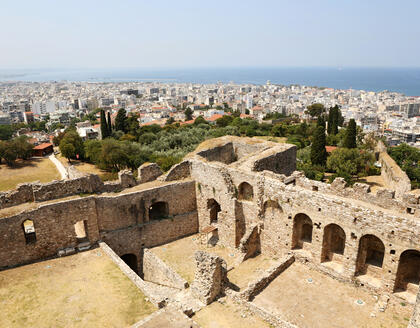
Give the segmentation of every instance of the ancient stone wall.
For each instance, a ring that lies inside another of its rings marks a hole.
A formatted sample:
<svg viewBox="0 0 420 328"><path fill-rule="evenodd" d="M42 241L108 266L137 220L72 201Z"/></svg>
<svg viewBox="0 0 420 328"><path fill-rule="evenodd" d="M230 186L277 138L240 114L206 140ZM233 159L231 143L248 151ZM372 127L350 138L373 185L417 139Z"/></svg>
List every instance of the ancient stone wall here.
<svg viewBox="0 0 420 328"><path fill-rule="evenodd" d="M47 205L41 205L36 209L13 216L0 219L0 235L2 239L0 246L0 268L14 266L49 257L55 256L60 249L73 248L82 242L93 244L102 239L110 245L118 255L131 254L136 255L138 272L141 273L142 247L150 247L198 232L198 224L195 195L195 183L191 181L182 181L126 194L117 194L113 196L93 196L52 203ZM168 216L149 222L149 211L151 206L158 201L167 203ZM35 240L27 240L23 225L26 220L31 220L35 231ZM82 240L77 236L75 224L83 221L87 236Z"/></svg>
<svg viewBox="0 0 420 328"><path fill-rule="evenodd" d="M386 148L380 140L377 147L378 153L378 159L381 165L381 175L387 187L395 191L396 197L400 198L405 193L411 190L411 184L410 180L407 175L389 155L386 150Z"/></svg>
<svg viewBox="0 0 420 328"><path fill-rule="evenodd" d="M420 327L420 291L417 296L416 305L415 304L414 312L410 321L408 328L416 328Z"/></svg>
<svg viewBox="0 0 420 328"><path fill-rule="evenodd" d="M143 280L179 289L183 289L188 287L188 282L184 279L170 267L163 262L153 251L148 249L144 249L143 258Z"/></svg>
<svg viewBox="0 0 420 328"><path fill-rule="evenodd" d="M396 279L401 255L405 250L413 249L420 252L420 239L419 200L415 195L406 195L401 199L395 199L394 191L379 190L377 194L371 194L368 185L357 184L352 188L345 188L345 182L338 179L331 185L304 178L300 172L287 177L267 171L255 172L249 164L253 158L246 162L237 162L227 165L220 162L207 162L191 157L191 176L197 183L197 205L200 229L210 225L211 213L207 202L214 200L221 206L217 223L219 242L228 247L238 247L241 239L255 224L260 223L262 227L260 238L262 252L279 256L293 252L297 258L306 261L315 268L338 279L358 283L367 287L392 293L397 286ZM369 235L377 236L383 248L364 242ZM241 184L246 183L252 187L252 198L249 192L244 196L240 195L241 191L249 188L241 188Z"/></svg>
<svg viewBox="0 0 420 328"><path fill-rule="evenodd" d="M191 286L191 290L193 295L205 304L209 304L215 300L222 293L227 280L227 269L226 262L221 258L215 255L202 251L197 251L195 254L197 268L196 269L194 280Z"/></svg>

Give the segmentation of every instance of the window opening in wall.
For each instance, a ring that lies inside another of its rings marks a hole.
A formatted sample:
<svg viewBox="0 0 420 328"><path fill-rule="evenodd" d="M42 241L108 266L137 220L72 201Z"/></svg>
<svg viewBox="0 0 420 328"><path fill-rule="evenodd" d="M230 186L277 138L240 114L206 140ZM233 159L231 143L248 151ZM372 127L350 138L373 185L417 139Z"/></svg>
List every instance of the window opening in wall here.
<svg viewBox="0 0 420 328"><path fill-rule="evenodd" d="M149 208L149 219L150 221L155 220L160 220L168 218L169 213L168 204L165 202L154 202Z"/></svg>
<svg viewBox="0 0 420 328"><path fill-rule="evenodd" d="M207 207L210 213L209 212L210 218L210 223L217 223L218 221L218 215L221 210L220 204L215 200L213 199L209 199L207 202Z"/></svg>
<svg viewBox="0 0 420 328"><path fill-rule="evenodd" d="M23 227L26 244L31 244L36 242L36 233L33 221L31 220L25 220L23 223Z"/></svg>
<svg viewBox="0 0 420 328"><path fill-rule="evenodd" d="M76 224L74 226L76 237L79 242L82 241L84 241L88 239L87 236L87 220L83 220L76 222Z"/></svg>
<svg viewBox="0 0 420 328"><path fill-rule="evenodd" d="M253 192L253 188L250 184L246 182L242 182L239 186L238 195L238 200L245 200L250 201L252 200L254 195Z"/></svg>

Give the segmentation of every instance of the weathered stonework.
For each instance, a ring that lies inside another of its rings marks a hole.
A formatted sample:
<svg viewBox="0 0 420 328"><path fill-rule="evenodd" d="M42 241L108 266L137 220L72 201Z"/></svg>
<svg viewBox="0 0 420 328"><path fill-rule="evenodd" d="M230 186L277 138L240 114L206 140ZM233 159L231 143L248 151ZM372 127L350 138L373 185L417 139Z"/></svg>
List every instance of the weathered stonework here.
<svg viewBox="0 0 420 328"><path fill-rule="evenodd" d="M174 288L180 289L184 289L189 286L187 281L181 277L173 270L154 254L152 250L144 249L143 258L143 280L148 281Z"/></svg>
<svg viewBox="0 0 420 328"><path fill-rule="evenodd" d="M138 179L139 183L144 183L149 182L155 180L164 173L162 171L158 164L154 163L145 163L139 167L138 170Z"/></svg>
<svg viewBox="0 0 420 328"><path fill-rule="evenodd" d="M408 328L419 328L420 326L420 291L417 296L416 304L414 310L414 312L410 321Z"/></svg>
<svg viewBox="0 0 420 328"><path fill-rule="evenodd" d="M207 253L203 251L196 251L195 256L197 266L194 280L191 287L193 295L205 304L209 304L215 300L222 292L227 279L226 262L221 258L212 254Z"/></svg>
<svg viewBox="0 0 420 328"><path fill-rule="evenodd" d="M217 233L218 243L243 256L243 260L260 252L268 256L292 258L341 281L351 283L391 297L407 297L410 303L419 290L420 261L420 209L419 194L403 193L401 188L380 189L374 195L366 184L356 184L350 189L342 178L336 178L332 184L309 180L300 172L295 171L296 146L276 144L248 138L225 137L207 141L181 163L159 178L160 183L135 187L132 192L117 192L134 183L131 177L127 183L122 176L120 182L102 183L97 176L89 175L64 181L57 181L47 184L25 184L12 191L0 194L0 208L12 207L25 202L49 200L49 204L39 204L38 208L0 218L0 270L77 250L84 243L93 244L103 241L135 271L149 280L180 288L183 282L175 277L148 254L144 257L144 249L163 244L210 228ZM215 299L224 288L226 269L223 259L199 253L196 277L191 289L194 295L207 304ZM249 299L277 274L274 270L250 287L245 299ZM254 311L268 318L278 326L291 327L280 318L274 317L248 302L244 301ZM32 221L36 236L25 234L23 223L28 220ZM52 201L50 200L85 193L96 193L89 197ZM410 328L418 326L418 304ZM79 236L74 225L85 227L85 236ZM175 288L160 286L165 293ZM156 298L163 302L166 298L158 293ZM107 191L116 193L111 195L96 195ZM187 313L192 308L184 304ZM164 275L154 278L155 272Z"/></svg>

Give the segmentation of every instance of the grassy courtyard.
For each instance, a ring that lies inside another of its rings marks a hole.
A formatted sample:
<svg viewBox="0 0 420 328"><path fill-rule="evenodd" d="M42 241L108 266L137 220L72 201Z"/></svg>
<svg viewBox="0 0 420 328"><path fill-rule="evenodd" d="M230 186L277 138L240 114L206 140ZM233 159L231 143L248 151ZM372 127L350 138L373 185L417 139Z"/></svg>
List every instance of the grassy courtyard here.
<svg viewBox="0 0 420 328"><path fill-rule="evenodd" d="M0 191L5 191L16 188L17 185L21 183L39 181L43 183L61 179L60 174L52 161L47 157L42 158L34 158L25 161L17 160L14 167L10 167L5 164L0 164Z"/></svg>
<svg viewBox="0 0 420 328"><path fill-rule="evenodd" d="M120 270L102 250L96 249L90 251L67 257L50 260L0 272L0 306L1 310L0 327L126 327L131 325L157 310Z"/></svg>

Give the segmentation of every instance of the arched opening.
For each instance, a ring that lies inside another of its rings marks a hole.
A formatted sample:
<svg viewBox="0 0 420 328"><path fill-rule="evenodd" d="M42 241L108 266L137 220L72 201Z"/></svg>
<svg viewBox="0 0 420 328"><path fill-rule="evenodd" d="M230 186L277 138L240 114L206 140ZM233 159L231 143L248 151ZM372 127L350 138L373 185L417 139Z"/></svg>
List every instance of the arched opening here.
<svg viewBox="0 0 420 328"><path fill-rule="evenodd" d="M80 242L86 241L88 240L87 235L87 220L82 220L75 223L74 226L76 237L79 243Z"/></svg>
<svg viewBox="0 0 420 328"><path fill-rule="evenodd" d="M419 287L420 277L420 252L415 250L406 250L401 254L398 267L395 283L394 291L406 291L415 295L417 295Z"/></svg>
<svg viewBox="0 0 420 328"><path fill-rule="evenodd" d="M209 199L207 202L207 207L210 213L210 223L217 223L218 221L218 214L221 210L221 208L218 202L214 199Z"/></svg>
<svg viewBox="0 0 420 328"><path fill-rule="evenodd" d="M341 257L344 253L346 236L344 230L339 226L335 224L328 224L324 229L323 241L322 248L321 262L336 261L341 262Z"/></svg>
<svg viewBox="0 0 420 328"><path fill-rule="evenodd" d="M246 182L242 182L239 186L238 191L238 200L245 200L249 201L253 199L254 194L253 193L253 188L250 184Z"/></svg>
<svg viewBox="0 0 420 328"><path fill-rule="evenodd" d="M134 272L138 273L137 264L137 259L136 255L132 254L125 254L121 256L121 258Z"/></svg>
<svg viewBox="0 0 420 328"><path fill-rule="evenodd" d="M268 200L264 203L263 207L264 211L264 218L267 219L276 219L284 212L278 203L278 202L272 200Z"/></svg>
<svg viewBox="0 0 420 328"><path fill-rule="evenodd" d="M360 239L359 244L358 255L356 263L356 275L370 275L375 277L381 278L382 268L385 250L385 247L382 241L377 237L373 235L365 235Z"/></svg>
<svg viewBox="0 0 420 328"><path fill-rule="evenodd" d="M31 244L36 242L36 233L33 221L31 220L25 220L22 225L24 233L26 244Z"/></svg>
<svg viewBox="0 0 420 328"><path fill-rule="evenodd" d="M294 221L293 228L292 245L292 249L300 249L304 248L304 243L312 243L312 233L313 227L312 220L306 214L300 213L295 216Z"/></svg>
<svg viewBox="0 0 420 328"><path fill-rule="evenodd" d="M167 218L169 213L168 204L165 202L156 202L152 204L149 209L149 220L159 220Z"/></svg>

